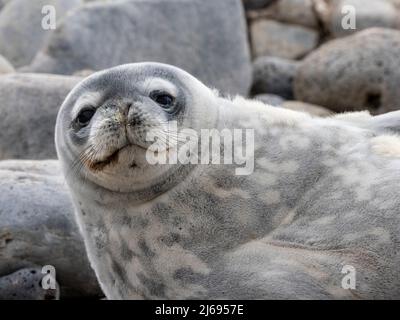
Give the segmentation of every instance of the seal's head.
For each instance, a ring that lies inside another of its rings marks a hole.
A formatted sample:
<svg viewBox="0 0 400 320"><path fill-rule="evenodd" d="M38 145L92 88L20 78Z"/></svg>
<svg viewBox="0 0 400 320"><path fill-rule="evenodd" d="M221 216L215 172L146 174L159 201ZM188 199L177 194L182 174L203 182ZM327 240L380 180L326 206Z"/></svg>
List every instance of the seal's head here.
<svg viewBox="0 0 400 320"><path fill-rule="evenodd" d="M179 169L179 165L161 164L150 164L148 160L148 150L154 143L149 135L157 136L161 140L172 131L169 128L172 121L178 128L190 128L196 130L213 127L217 119L216 96L212 90L184 71L172 66L156 63L138 63L120 66L96 73L85 79L73 89L64 102L59 112L56 127L56 144L58 155L65 170L75 178L89 181L112 191L125 192L139 190L160 184L160 179L166 179ZM167 153L171 151L167 148L163 151ZM174 136L169 136L170 141L174 139Z"/></svg>

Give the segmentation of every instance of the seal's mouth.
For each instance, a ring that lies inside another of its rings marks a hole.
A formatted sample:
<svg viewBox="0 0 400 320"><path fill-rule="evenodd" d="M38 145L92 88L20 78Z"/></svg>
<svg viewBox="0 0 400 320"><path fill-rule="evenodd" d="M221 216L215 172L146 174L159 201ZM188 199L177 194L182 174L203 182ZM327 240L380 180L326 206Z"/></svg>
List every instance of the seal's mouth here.
<svg viewBox="0 0 400 320"><path fill-rule="evenodd" d="M104 169L105 167L118 163L120 153L124 150L131 147L136 147L141 149L145 151L146 152L153 152L154 154L158 154L161 152L158 150L152 151L151 149L143 148L145 147L139 145L133 144L128 144L118 149L105 158L106 159L91 161L89 160L85 161L88 168L93 171L100 171ZM133 160L129 165L129 167L134 169L134 168L138 167L137 163ZM167 149L162 152L164 152L169 153L171 149L167 147Z"/></svg>
<svg viewBox="0 0 400 320"><path fill-rule="evenodd" d="M100 161L89 162L88 165L89 168L94 171L98 171L102 170L107 166L118 162L119 152L128 147L128 145L118 149L105 159Z"/></svg>

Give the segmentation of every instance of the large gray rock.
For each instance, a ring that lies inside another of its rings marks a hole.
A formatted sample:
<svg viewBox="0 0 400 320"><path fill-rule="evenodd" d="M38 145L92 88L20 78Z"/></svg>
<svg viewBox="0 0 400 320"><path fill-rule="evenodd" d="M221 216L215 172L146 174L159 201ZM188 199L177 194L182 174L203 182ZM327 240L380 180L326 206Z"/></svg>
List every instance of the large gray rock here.
<svg viewBox="0 0 400 320"><path fill-rule="evenodd" d="M309 55L301 65L296 75L294 83L296 99L325 107L338 112L345 111L368 109L374 114L400 109L400 92L399 88L400 78L400 31L388 29L373 28L358 33L354 35L329 42Z"/></svg>
<svg viewBox="0 0 400 320"><path fill-rule="evenodd" d="M56 158L54 142L54 128L59 107L66 96L73 87L81 78L75 77L40 74L8 74L0 76L0 111L2 119L0 122L0 130L1 134L0 145L0 159L9 159L13 158L26 159L39 159Z"/></svg>
<svg viewBox="0 0 400 320"><path fill-rule="evenodd" d="M17 271L9 275L4 276L0 278L0 300L54 300L59 299L59 287L56 283L56 289L44 289L41 284L44 276L41 272L43 268L37 267L25 268Z"/></svg>
<svg viewBox="0 0 400 320"><path fill-rule="evenodd" d="M9 0L0 0L0 10L9 2L11 1Z"/></svg>
<svg viewBox="0 0 400 320"><path fill-rule="evenodd" d="M319 37L318 32L312 29L301 26L287 24L267 19L257 19L251 23L251 36L253 52L253 55L257 57L262 56L274 56L291 59L296 59L302 57L312 50L318 45Z"/></svg>
<svg viewBox="0 0 400 320"><path fill-rule="evenodd" d="M0 54L4 55L15 67L23 66L29 64L39 50L54 31L52 30L44 30L42 27L42 20L45 15L41 13L44 5L51 5L55 7L57 22L72 8L82 3L81 0L13 0L4 7L0 14Z"/></svg>
<svg viewBox="0 0 400 320"><path fill-rule="evenodd" d="M327 4L321 15L323 21L326 29L335 37L341 37L372 27L397 28L400 26L400 15L394 3L384 0L334 0L328 1L324 0ZM347 14L342 12L344 6L351 6L354 8L356 15L356 29L347 28L343 28L342 23L343 19Z"/></svg>
<svg viewBox="0 0 400 320"><path fill-rule="evenodd" d="M250 56L247 39L246 24L241 0L170 0L132 1L96 2L86 4L67 16L50 39L48 44L25 71L71 74L79 70L87 69L98 70L126 63L145 61L154 61L172 64L185 69L207 84L229 93L247 94L251 80Z"/></svg>
<svg viewBox="0 0 400 320"><path fill-rule="evenodd" d="M61 288L61 297L97 296L101 294L95 275L88 262L83 242L74 219L73 209L59 165L58 161L31 161L11 160L13 161L0 161L0 276L4 276L23 268L38 266L53 265L56 270L56 278Z"/></svg>
<svg viewBox="0 0 400 320"><path fill-rule="evenodd" d="M260 57L255 60L253 66L253 79L252 94L268 93L275 94L287 99L293 99L293 80L299 66L299 62L282 58L274 57Z"/></svg>
<svg viewBox="0 0 400 320"><path fill-rule="evenodd" d="M10 64L10 62L1 55L0 56L0 74L10 73L15 72L15 71L14 67Z"/></svg>

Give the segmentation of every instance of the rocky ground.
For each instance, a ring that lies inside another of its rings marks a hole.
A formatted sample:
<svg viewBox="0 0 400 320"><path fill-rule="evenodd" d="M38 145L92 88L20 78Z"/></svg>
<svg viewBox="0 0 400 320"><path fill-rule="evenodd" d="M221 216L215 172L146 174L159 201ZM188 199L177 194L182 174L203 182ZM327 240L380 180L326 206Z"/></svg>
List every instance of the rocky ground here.
<svg viewBox="0 0 400 320"><path fill-rule="evenodd" d="M90 1L78 0L0 0L0 133L0 299L100 298L102 294L86 256L82 241L73 218L73 211L63 178L56 159L54 143L54 126L58 109L66 95L79 80L95 71L125 63L144 61L156 61L173 64L185 69L206 83L227 94L239 94L256 98L274 106L308 112L316 116L328 116L336 112L368 109L373 115L400 109L400 0L141 0ZM44 265L53 265L56 270L57 287L52 290L43 290L38 284L43 275L41 271ZM57 26L56 30L43 30L42 25L42 9L45 4L56 8ZM356 11L356 29L342 28L343 6L350 6Z"/></svg>

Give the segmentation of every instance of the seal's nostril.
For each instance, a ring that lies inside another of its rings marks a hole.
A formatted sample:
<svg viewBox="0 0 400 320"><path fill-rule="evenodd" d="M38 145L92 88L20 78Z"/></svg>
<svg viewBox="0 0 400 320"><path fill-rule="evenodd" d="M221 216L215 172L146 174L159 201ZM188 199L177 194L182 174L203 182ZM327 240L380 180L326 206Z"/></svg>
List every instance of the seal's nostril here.
<svg viewBox="0 0 400 320"><path fill-rule="evenodd" d="M126 117L128 116L129 111L132 106L132 102L123 102L120 109L122 114Z"/></svg>

